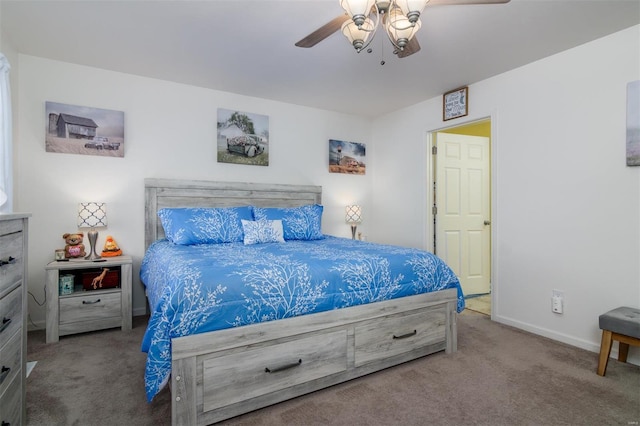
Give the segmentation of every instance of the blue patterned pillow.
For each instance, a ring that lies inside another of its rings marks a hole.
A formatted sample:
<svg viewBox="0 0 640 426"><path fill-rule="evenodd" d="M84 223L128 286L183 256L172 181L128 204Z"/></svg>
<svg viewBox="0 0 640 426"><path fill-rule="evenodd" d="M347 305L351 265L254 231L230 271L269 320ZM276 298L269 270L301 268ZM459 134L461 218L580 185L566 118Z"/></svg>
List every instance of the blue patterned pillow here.
<svg viewBox="0 0 640 426"><path fill-rule="evenodd" d="M285 241L283 237L283 226L281 220L266 220L252 221L242 220L242 224L244 232L244 244L248 245L262 243L274 243L272 242L284 243Z"/></svg>
<svg viewBox="0 0 640 426"><path fill-rule="evenodd" d="M284 240L312 240L323 239L324 237L321 231L321 222L323 210L323 205L314 204L290 208L269 208L253 207L253 215L255 220L282 220L284 235Z"/></svg>
<svg viewBox="0 0 640 426"><path fill-rule="evenodd" d="M243 241L244 235L241 220L252 220L252 212L250 207L232 207L228 208L162 208L158 213L167 239L175 244L186 245L238 242Z"/></svg>

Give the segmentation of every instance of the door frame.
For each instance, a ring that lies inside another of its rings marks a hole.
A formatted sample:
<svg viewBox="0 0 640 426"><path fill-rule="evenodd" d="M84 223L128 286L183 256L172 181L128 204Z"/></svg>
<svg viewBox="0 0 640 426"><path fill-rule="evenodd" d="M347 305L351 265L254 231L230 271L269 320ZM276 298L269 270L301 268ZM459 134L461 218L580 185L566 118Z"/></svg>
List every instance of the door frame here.
<svg viewBox="0 0 640 426"><path fill-rule="evenodd" d="M426 203L427 219L425 240L428 244L428 251L433 251L435 226L432 209L434 197L434 171L433 167L434 161L431 147L433 146L436 133L488 120L491 124L490 139L490 152L491 162L490 166L491 180L491 193L490 197L491 213L491 225L490 242L491 268L490 278L491 294L491 320L499 316L499 285L496 272L498 267L499 261L496 248L498 239L499 223L497 205L497 148L498 144L497 125L497 114L495 111L487 116L476 117L450 124L446 126L431 129L427 131L426 140L427 166L426 181L426 189L424 193Z"/></svg>

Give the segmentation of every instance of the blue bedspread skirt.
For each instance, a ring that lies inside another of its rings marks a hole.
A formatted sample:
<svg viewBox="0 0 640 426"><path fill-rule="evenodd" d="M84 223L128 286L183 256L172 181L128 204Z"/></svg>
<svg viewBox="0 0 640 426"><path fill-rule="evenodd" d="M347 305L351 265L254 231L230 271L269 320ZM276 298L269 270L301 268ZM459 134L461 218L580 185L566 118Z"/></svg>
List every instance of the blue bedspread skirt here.
<svg viewBox="0 0 640 426"><path fill-rule="evenodd" d="M151 316L142 344L142 350L147 353L145 380L147 398L150 402L167 382L171 371L171 338L330 310L456 287L458 295L457 312L464 310L464 297L458 280L454 273L441 259L425 251L327 236L319 240L247 245L235 243L192 245L176 245L166 240L155 241L149 248L142 262L140 276L145 286L151 310Z"/></svg>

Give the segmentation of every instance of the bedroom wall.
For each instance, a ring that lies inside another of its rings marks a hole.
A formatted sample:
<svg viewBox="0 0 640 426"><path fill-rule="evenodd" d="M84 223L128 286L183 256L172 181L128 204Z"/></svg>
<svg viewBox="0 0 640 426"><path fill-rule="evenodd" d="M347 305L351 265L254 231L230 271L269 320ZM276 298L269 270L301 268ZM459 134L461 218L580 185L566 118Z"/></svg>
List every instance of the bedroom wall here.
<svg viewBox="0 0 640 426"><path fill-rule="evenodd" d="M323 232L348 238L351 229L344 222L344 206L357 201L367 213L372 190L370 172L363 176L328 173L328 139L333 138L370 144L371 123L368 119L119 73L19 54L19 84L17 106L19 137L15 140L16 162L16 210L31 212L29 247L29 289L35 298L29 298L29 311L33 324L44 325L44 265L53 259L54 249L63 247L62 233L76 231L77 202L94 200L107 202L108 228L99 232L98 247L101 251L107 233L113 236L124 251L134 257L134 315L144 314L146 300L138 277L140 261L144 253L144 177L322 185L324 210ZM45 151L45 101L125 111L125 158L51 153ZM270 165L266 167L216 163L216 120L218 107L268 115L270 120ZM373 156L374 149L368 149L367 159ZM361 229L366 233L367 225L363 223Z"/></svg>
<svg viewBox="0 0 640 426"><path fill-rule="evenodd" d="M373 123L373 143L376 150L373 200L375 239L424 248L431 247L427 176L430 162L427 133L431 131L488 117L492 118L493 206L493 316L495 320L593 351L598 351L600 340L598 315L621 305L640 307L640 167L625 167L626 84L640 78L640 25L623 31L469 86L470 116L443 123L441 117L441 96L394 113ZM563 290L565 298L565 314L559 315L551 312L552 289ZM637 364L640 360L638 348L631 348L630 357Z"/></svg>

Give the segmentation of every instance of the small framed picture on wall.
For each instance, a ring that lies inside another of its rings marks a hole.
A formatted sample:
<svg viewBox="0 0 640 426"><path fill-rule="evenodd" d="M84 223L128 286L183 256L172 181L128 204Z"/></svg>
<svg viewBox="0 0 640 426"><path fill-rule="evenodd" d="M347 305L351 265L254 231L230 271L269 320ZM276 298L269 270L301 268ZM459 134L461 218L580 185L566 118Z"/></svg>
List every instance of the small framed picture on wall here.
<svg viewBox="0 0 640 426"><path fill-rule="evenodd" d="M468 115L468 87L463 87L445 93L443 96L443 121L445 121L461 117Z"/></svg>

